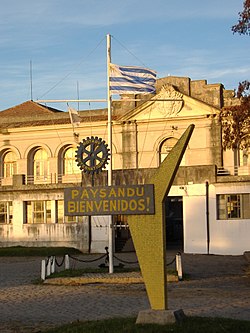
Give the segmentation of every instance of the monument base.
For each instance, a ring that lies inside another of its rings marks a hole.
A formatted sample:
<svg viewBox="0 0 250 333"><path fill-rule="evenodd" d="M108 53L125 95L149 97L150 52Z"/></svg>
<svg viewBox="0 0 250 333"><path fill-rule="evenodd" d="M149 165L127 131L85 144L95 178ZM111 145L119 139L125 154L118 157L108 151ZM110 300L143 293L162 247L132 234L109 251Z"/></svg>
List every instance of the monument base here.
<svg viewBox="0 0 250 333"><path fill-rule="evenodd" d="M174 311L172 310L154 310L150 309L148 310L144 310L139 312L136 322L136 324L158 324L162 325L169 324L173 324L177 322L182 322L185 318L186 317L182 309Z"/></svg>

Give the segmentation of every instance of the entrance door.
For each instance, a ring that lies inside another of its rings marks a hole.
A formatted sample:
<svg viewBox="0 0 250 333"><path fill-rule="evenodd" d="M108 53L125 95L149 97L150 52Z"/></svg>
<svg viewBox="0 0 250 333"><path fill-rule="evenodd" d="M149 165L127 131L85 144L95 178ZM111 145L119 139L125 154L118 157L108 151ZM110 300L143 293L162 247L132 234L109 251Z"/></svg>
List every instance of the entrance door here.
<svg viewBox="0 0 250 333"><path fill-rule="evenodd" d="M183 200L181 196L174 196L172 197L167 197L165 205L166 221L166 244L167 248L173 248L179 250L183 250Z"/></svg>

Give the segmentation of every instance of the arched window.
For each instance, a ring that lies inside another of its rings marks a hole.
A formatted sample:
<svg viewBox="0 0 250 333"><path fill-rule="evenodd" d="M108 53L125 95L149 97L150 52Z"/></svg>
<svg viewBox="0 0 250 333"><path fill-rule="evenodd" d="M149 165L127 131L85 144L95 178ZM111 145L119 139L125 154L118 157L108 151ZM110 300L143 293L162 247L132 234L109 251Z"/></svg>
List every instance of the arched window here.
<svg viewBox="0 0 250 333"><path fill-rule="evenodd" d="M63 156L63 171L64 175L68 175L77 174L81 173L80 169L77 165L76 160L75 154L76 156L76 148L72 147L70 147L66 149Z"/></svg>
<svg viewBox="0 0 250 333"><path fill-rule="evenodd" d="M48 154L43 148L39 148L34 152L33 163L34 179L38 180L39 179L44 179L49 175L49 171Z"/></svg>
<svg viewBox="0 0 250 333"><path fill-rule="evenodd" d="M242 167L248 167L250 164L250 135L248 134L243 135L243 136L238 144L238 149L235 149L234 154L235 154L234 159L235 157L235 166Z"/></svg>
<svg viewBox="0 0 250 333"><path fill-rule="evenodd" d="M250 134L245 134L247 135L243 135L243 136L238 144L238 146L234 151L234 174L237 175L249 175L250 169Z"/></svg>
<svg viewBox="0 0 250 333"><path fill-rule="evenodd" d="M244 149L239 151L239 166L248 166L249 162L249 156L250 150L247 148Z"/></svg>
<svg viewBox="0 0 250 333"><path fill-rule="evenodd" d="M159 158L161 164L163 161L167 156L178 140L179 139L173 138L175 137L171 137L165 140L161 143L159 153L160 155Z"/></svg>
<svg viewBox="0 0 250 333"><path fill-rule="evenodd" d="M17 173L17 157L15 153L11 151L8 151L4 154L3 159L3 174L4 178L12 177L13 175Z"/></svg>

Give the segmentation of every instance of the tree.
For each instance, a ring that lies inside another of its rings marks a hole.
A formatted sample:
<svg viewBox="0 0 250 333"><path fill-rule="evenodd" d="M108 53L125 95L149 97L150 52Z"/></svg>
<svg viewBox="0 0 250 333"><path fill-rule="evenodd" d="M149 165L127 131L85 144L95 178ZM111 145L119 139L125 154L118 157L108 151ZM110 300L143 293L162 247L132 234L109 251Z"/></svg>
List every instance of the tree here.
<svg viewBox="0 0 250 333"><path fill-rule="evenodd" d="M238 99L237 105L222 108L220 114L220 118L222 126L222 144L224 150L229 149L245 149L250 147L250 81L246 80L239 83L236 96ZM237 33L245 35L250 35L250 0L245 0L243 4L243 11L239 13L239 20L238 24L234 25L232 28L233 33Z"/></svg>
<svg viewBox="0 0 250 333"><path fill-rule="evenodd" d="M250 35L250 0L245 0L243 4L243 11L238 13L239 15L239 19L238 24L234 25L232 28L233 33L237 33L245 35Z"/></svg>
<svg viewBox="0 0 250 333"><path fill-rule="evenodd" d="M222 141L223 149L244 149L250 146L250 82L246 80L240 83L239 84L236 96L239 100L238 104L233 106L227 107L222 108L220 114L220 118L222 126Z"/></svg>

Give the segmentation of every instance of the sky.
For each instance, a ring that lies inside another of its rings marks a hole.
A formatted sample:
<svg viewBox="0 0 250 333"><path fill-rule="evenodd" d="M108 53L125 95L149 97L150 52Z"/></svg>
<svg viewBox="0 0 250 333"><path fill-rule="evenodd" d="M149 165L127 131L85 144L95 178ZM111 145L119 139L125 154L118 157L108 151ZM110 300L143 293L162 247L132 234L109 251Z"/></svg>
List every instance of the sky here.
<svg viewBox="0 0 250 333"><path fill-rule="evenodd" d="M111 61L116 64L147 67L157 71L157 77L161 78L169 75L189 77L193 80L205 80L209 83L222 83L226 89L236 89L239 82L250 78L250 37L232 33L231 27L238 22L238 14L243 8L243 0L212 0L208 1L194 0L86 0L44 0L40 1L28 0L1 0L0 25L0 111L30 100L88 99L107 99L106 38L107 34L111 34ZM69 106L82 109L90 109L106 107L106 103L73 103ZM67 109L66 103L50 103L45 104L63 110Z"/></svg>

